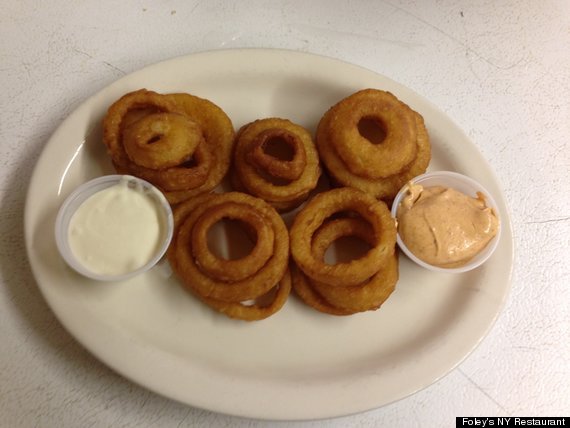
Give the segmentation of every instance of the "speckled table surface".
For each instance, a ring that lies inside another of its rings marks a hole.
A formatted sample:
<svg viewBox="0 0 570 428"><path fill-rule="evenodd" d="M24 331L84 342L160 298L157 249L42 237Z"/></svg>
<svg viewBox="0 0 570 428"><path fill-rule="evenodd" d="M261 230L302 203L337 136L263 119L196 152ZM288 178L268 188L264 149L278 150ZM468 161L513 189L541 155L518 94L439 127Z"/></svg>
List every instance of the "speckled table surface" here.
<svg viewBox="0 0 570 428"><path fill-rule="evenodd" d="M1 201L0 236L0 427L92 427L270 426L272 422L243 419L193 408L170 400L131 383L95 359L59 324L37 287L25 252L23 214L27 187L40 152L55 129L82 101L122 76L160 60L207 50L247 47L285 48L333 57L365 67L392 78L433 102L463 129L495 170L509 205L516 249L511 293L490 334L460 366L433 385L405 399L379 409L336 419L305 422L282 422L280 426L342 427L349 426L454 426L456 416L557 416L570 414L570 251L570 20L569 1L519 1L499 2L437 1L280 1L222 2L179 1L67 2L59 0L46 3L0 0L0 80L3 90L0 99Z"/></svg>

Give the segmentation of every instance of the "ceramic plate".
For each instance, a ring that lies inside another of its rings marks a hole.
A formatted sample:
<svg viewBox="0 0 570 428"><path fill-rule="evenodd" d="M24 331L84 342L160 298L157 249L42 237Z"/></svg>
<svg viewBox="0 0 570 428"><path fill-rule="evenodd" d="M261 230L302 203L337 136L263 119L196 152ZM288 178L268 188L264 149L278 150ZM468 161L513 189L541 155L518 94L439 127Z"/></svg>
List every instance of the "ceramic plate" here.
<svg viewBox="0 0 570 428"><path fill-rule="evenodd" d="M87 100L63 122L46 146L38 162L29 189L25 214L25 237L29 257L37 283L51 308L70 333L100 360L129 379L160 394L196 407L247 417L288 420L320 418L345 415L378 407L413 393L433 383L458 365L488 333L509 291L513 257L512 234L504 197L494 174L474 144L443 112L408 88L374 72L333 59L290 51L252 49L207 52L173 59L125 76ZM424 116L433 144L431 170L444 169L458 171L482 183L497 200L502 220L502 235L498 249L490 261L475 271L459 275L429 273L401 256L398 288L380 310L347 317L332 317L309 309L292 296L279 313L264 321L252 323L230 320L200 304L161 266L145 275L120 283L95 283L72 272L57 253L53 229L56 213L66 196L77 186L93 177L114 173L101 142L101 120L108 106L123 94L143 87L162 92L185 91L215 102L230 116L236 128L252 120L274 116L288 118L314 131L321 116L333 104L360 88L373 87L389 90Z"/></svg>

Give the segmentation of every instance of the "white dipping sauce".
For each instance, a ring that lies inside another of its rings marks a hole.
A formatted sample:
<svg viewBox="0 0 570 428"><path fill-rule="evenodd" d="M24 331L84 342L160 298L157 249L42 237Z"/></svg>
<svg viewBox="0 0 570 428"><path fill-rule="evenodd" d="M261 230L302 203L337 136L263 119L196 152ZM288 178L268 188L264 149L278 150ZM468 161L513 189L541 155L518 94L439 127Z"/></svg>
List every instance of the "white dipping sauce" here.
<svg viewBox="0 0 570 428"><path fill-rule="evenodd" d="M68 234L70 248L77 260L93 273L104 275L121 275L134 271L149 262L158 251L163 235L161 213L154 199L140 187L131 188L126 179L117 184L109 187L87 198L79 207L70 220Z"/></svg>

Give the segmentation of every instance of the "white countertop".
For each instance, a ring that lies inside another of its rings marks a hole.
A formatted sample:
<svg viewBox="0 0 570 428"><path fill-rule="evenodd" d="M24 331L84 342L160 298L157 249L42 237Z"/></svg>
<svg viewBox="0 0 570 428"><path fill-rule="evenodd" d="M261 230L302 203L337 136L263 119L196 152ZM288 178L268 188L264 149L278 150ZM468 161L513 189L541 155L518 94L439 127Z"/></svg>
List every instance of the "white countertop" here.
<svg viewBox="0 0 570 428"><path fill-rule="evenodd" d="M119 376L92 356L59 324L38 289L27 260L24 243L23 210L29 180L41 150L55 129L83 100L124 75L161 60L202 51L246 47L284 48L333 57L382 73L427 98L450 116L479 148L498 176L510 208L516 252L511 294L492 331L460 366L431 386L399 402L361 414L323 421L282 423L278 426L344 427L349 426L455 426L455 416L569 416L570 405L570 171L570 1L473 2L277 1L226 2L175 1L69 2L56 0L46 3L1 0L0 5L1 152L0 287L0 427L95 427L270 426L271 422L242 419L193 408L159 396Z"/></svg>

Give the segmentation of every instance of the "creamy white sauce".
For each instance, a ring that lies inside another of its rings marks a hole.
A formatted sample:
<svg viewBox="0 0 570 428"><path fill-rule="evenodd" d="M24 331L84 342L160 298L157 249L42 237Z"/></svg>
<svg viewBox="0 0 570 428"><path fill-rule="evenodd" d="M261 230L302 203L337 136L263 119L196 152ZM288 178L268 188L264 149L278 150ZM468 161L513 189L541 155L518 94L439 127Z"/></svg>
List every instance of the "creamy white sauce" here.
<svg viewBox="0 0 570 428"><path fill-rule="evenodd" d="M93 195L84 201L71 218L68 233L70 247L77 260L93 273L104 275L122 275L133 271L145 265L158 252L163 232L160 212L155 200L140 188L129 187L127 180L123 181Z"/></svg>

